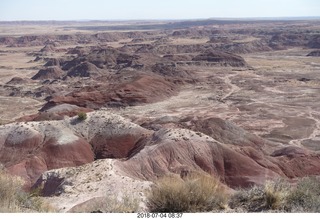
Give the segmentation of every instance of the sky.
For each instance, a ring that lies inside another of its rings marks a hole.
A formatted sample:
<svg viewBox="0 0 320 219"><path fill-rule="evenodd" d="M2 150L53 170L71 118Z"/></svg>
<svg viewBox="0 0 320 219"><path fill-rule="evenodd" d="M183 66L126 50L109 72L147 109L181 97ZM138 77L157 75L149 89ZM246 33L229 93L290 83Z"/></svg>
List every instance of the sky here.
<svg viewBox="0 0 320 219"><path fill-rule="evenodd" d="M165 19L195 19L218 18L280 17L291 17L320 16L320 0L0 0L0 21L25 20L118 20Z"/></svg>

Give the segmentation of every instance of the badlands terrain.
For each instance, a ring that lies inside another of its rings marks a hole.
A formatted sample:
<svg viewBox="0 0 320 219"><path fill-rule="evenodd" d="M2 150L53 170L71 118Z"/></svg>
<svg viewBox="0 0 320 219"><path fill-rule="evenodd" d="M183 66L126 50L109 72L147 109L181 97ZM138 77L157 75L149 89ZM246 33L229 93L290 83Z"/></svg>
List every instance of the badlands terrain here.
<svg viewBox="0 0 320 219"><path fill-rule="evenodd" d="M102 198L112 196L120 199L128 194L140 200L140 209L145 209L145 192L159 178L168 174L184 175L196 171L204 171L219 179L230 190L264 184L266 180L284 179L292 183L304 176L320 175L320 22L316 20L259 21L203 20L205 21L139 22L0 22L0 162L10 174L22 177L25 181L24 188L28 190L41 187L41 195L60 212L77 212ZM81 120L77 113L86 113L87 118Z"/></svg>

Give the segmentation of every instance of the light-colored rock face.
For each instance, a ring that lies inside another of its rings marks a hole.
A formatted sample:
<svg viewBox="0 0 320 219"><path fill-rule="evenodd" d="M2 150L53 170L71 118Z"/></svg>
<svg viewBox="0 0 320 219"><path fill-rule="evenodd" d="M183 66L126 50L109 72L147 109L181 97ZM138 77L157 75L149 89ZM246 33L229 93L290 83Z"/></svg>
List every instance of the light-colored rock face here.
<svg viewBox="0 0 320 219"><path fill-rule="evenodd" d="M77 206L82 204L95 198L100 198L106 200L110 199L113 200L121 200L122 198L129 197L139 202L142 210L145 207L143 202L145 198L145 192L150 188L151 182L138 180L127 176L117 167L115 160L111 159L96 160L92 163L77 167L65 168L45 172L39 179L33 187L43 186L42 195L47 198L48 201L61 212L73 211L77 212L85 210L84 206L83 206L77 210Z"/></svg>

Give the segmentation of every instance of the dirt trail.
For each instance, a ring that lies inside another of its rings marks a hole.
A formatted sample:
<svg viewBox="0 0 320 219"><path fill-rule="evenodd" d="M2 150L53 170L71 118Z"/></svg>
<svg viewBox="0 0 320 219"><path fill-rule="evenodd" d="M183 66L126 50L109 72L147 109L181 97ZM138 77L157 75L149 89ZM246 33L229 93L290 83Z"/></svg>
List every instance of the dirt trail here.
<svg viewBox="0 0 320 219"><path fill-rule="evenodd" d="M231 90L221 98L221 101L223 101L233 94L241 90L241 88L240 88L236 85L231 82L230 78L233 77L238 76L238 74L234 75L228 75L223 78L226 85L227 85L232 88L231 89Z"/></svg>

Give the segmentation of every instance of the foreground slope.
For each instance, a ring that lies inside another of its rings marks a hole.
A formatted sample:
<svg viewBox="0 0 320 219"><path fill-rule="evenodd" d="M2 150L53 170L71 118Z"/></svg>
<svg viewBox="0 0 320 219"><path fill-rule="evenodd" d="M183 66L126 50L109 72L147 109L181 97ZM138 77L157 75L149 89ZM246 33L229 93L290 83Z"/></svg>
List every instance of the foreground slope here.
<svg viewBox="0 0 320 219"><path fill-rule="evenodd" d="M254 135L247 133L235 125L229 125L233 129L226 129L225 123L221 121L217 123L213 118L207 122L217 128L232 132L234 136L230 135L217 137L215 132L205 134L181 128L162 129L155 131L145 129L117 115L104 111L88 112L88 118L82 122L76 117L58 121L50 121L19 123L9 124L1 127L1 140L0 159L10 173L23 177L27 181L25 188L36 187L44 184L43 196L59 195L56 200L60 197L68 203L67 208L86 200L95 197L102 191L98 189L102 182L108 191L116 192L111 185L120 184L125 187L129 184L135 183L138 195L148 182L170 173L182 175L195 171L204 171L214 176L219 177L221 181L231 188L246 187L256 184L262 184L267 180L282 177L290 179L316 174L320 174L320 156L311 151L285 147L280 145L274 147L275 149L271 155L264 151L262 146L269 143ZM93 186L88 191L82 190L81 199L77 199L80 190L84 185ZM116 170L116 174L111 173L111 167ZM60 170L45 171L60 168L65 168ZM111 161L110 158L119 158ZM84 163L89 165L81 167ZM252 138L256 141L253 145ZM10 160L7 154L11 155Z"/></svg>

